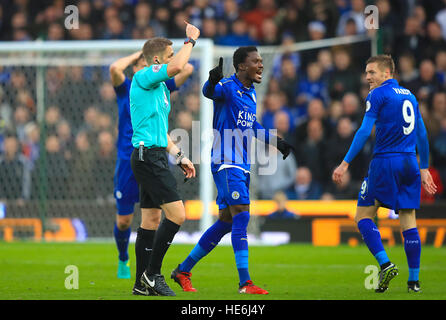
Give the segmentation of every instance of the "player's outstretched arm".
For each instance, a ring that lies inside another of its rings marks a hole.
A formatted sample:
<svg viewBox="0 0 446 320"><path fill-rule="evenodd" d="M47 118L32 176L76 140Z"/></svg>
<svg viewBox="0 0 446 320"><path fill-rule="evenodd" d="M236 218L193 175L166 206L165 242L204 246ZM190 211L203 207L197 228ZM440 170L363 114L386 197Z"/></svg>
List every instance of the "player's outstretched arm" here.
<svg viewBox="0 0 446 320"><path fill-rule="evenodd" d="M273 144L279 151L280 151L283 156L283 160L284 160L288 157L291 152L291 150L294 150L294 147L285 140L278 136L270 135L269 131L267 130L259 123L258 123L256 119L253 124L253 128L255 136L258 139L265 143L270 144L275 141L277 143ZM277 139L272 139L272 137L274 137Z"/></svg>
<svg viewBox="0 0 446 320"><path fill-rule="evenodd" d="M174 77L175 83L176 86L179 87L184 84L187 79L191 76L194 70L193 64L187 63L184 67L181 72Z"/></svg>
<svg viewBox="0 0 446 320"><path fill-rule="evenodd" d="M421 181L423 187L428 193L432 195L436 193L437 191L437 187L433 180L431 175L428 169L420 169Z"/></svg>
<svg viewBox="0 0 446 320"><path fill-rule="evenodd" d="M339 185L342 181L343 176L347 170L349 165L354 158L360 151L369 137L373 128L376 119L372 117L365 115L360 128L357 131L354 137L352 144L349 149L349 150L341 164L335 169L332 175L332 180Z"/></svg>
<svg viewBox="0 0 446 320"><path fill-rule="evenodd" d="M436 193L437 187L433 180L431 175L428 169L429 165L429 145L427 133L421 114L418 115L418 120L416 132L417 140L417 147L420 157L420 170L421 182L423 187L428 193L432 195Z"/></svg>
<svg viewBox="0 0 446 320"><path fill-rule="evenodd" d="M223 77L223 59L224 58L220 57L218 66L217 66L209 71L209 77L208 79L205 83L203 87L203 95L208 98L211 99L215 99L220 98L220 94L217 89L217 93L216 91L216 86Z"/></svg>
<svg viewBox="0 0 446 320"><path fill-rule="evenodd" d="M138 60L142 53L142 51L140 50L128 56L119 59L112 63L109 68L109 71L112 84L115 87L117 87L123 83L125 79L125 75L124 72L126 68L130 65L134 63Z"/></svg>
<svg viewBox="0 0 446 320"><path fill-rule="evenodd" d="M192 51L193 46L194 45L190 42L184 44L182 48L173 56L172 60L168 63L167 68L167 73L169 77L174 77L182 71L189 59ZM200 32L198 28L191 24L186 22L186 37L187 37L195 41L199 38Z"/></svg>

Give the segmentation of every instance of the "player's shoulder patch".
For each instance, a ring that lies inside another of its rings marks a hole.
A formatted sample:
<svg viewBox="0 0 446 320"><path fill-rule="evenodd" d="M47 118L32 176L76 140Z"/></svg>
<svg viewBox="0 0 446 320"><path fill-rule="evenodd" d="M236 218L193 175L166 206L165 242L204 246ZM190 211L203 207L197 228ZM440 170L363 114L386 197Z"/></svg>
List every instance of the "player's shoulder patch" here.
<svg viewBox="0 0 446 320"><path fill-rule="evenodd" d="M155 64L153 65L152 66L152 71L155 72L159 72L162 66L163 65Z"/></svg>
<svg viewBox="0 0 446 320"><path fill-rule="evenodd" d="M223 85L228 83L233 82L233 80L228 78L224 78L226 79L222 79L220 82L219 80L219 83L222 87Z"/></svg>

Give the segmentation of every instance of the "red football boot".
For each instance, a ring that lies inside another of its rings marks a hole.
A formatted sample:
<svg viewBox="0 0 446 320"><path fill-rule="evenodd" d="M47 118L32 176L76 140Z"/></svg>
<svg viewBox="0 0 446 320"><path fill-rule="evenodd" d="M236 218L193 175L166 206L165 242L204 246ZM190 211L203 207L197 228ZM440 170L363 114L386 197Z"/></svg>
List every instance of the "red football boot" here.
<svg viewBox="0 0 446 320"><path fill-rule="evenodd" d="M254 294L268 294L269 292L265 290L260 288L253 284L252 280L247 280L243 285L239 287L239 293Z"/></svg>
<svg viewBox="0 0 446 320"><path fill-rule="evenodd" d="M194 292L198 291L192 286L191 280L190 278L192 274L189 272L181 272L178 267L176 269L172 271L171 275L171 279L178 283L185 292Z"/></svg>

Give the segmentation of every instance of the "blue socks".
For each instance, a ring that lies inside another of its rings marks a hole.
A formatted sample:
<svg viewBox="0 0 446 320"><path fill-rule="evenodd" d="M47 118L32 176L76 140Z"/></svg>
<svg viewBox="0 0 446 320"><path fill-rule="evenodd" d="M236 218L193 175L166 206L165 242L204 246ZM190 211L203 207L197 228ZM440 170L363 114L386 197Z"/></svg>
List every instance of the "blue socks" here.
<svg viewBox="0 0 446 320"><path fill-rule="evenodd" d="M409 270L409 276L408 281L418 281L419 279L421 248L421 242L417 228L412 228L402 232L404 240L404 249L406 254ZM358 222L359 230L367 246L380 265L382 265L390 261L383 247L379 231L374 223L371 219L363 219Z"/></svg>
<svg viewBox="0 0 446 320"><path fill-rule="evenodd" d="M188 272L194 267L196 263L214 249L224 235L232 231L231 238L232 245L235 257L236 265L239 275L240 286L250 279L248 268L248 249L247 228L250 216L249 212L245 211L234 216L232 224L217 220L202 236L197 244L190 253L188 257L179 265L179 271Z"/></svg>
<svg viewBox="0 0 446 320"><path fill-rule="evenodd" d="M179 270L185 272L189 272L195 265L195 264L215 248L224 235L230 232L233 224L217 220L211 227L207 229L205 233L201 236L200 240L190 253L186 259L179 265Z"/></svg>
<svg viewBox="0 0 446 320"><path fill-rule="evenodd" d="M127 261L129 259L128 250L129 240L131 232L131 228L129 228L123 231L119 230L115 222L114 229L114 236L116 244L118 249L119 255L119 260L123 261Z"/></svg>
<svg viewBox="0 0 446 320"><path fill-rule="evenodd" d="M244 284L246 281L250 280L250 276L248 270L248 249L247 228L249 221L249 212L245 211L240 213L239 213L233 217L232 231L231 238L233 248L235 256L236 265L239 275L240 285Z"/></svg>
<svg viewBox="0 0 446 320"><path fill-rule="evenodd" d="M419 279L420 258L421 252L421 243L417 228L412 228L402 232L404 240L404 247L406 255L409 268L409 276L408 281L418 281Z"/></svg>
<svg viewBox="0 0 446 320"><path fill-rule="evenodd" d="M370 251L376 259L380 266L390 261L384 249L381 238L380 233L377 227L374 222L370 219L363 219L358 222L358 228L362 236L365 243Z"/></svg>

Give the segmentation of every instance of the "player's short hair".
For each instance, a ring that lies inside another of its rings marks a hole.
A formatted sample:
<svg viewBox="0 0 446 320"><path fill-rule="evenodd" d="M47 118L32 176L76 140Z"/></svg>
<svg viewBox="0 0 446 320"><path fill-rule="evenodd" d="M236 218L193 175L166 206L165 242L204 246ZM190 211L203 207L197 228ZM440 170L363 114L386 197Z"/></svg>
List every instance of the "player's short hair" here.
<svg viewBox="0 0 446 320"><path fill-rule="evenodd" d="M143 55L146 60L146 61L150 66L152 63L152 59L155 55L159 55L165 52L166 47L173 45L172 41L166 38L158 37L148 39L145 43L142 50Z"/></svg>
<svg viewBox="0 0 446 320"><path fill-rule="evenodd" d="M233 57L233 65L237 73L238 69L239 64L245 62L246 59L250 52L257 51L258 51L256 47L254 46L243 46L245 47L240 47L234 52Z"/></svg>
<svg viewBox="0 0 446 320"><path fill-rule="evenodd" d="M394 76L395 70L395 64L391 56L389 55L382 54L380 55L372 56L366 61L366 65L370 63L377 63L378 67L382 70L388 68L390 72L390 75Z"/></svg>
<svg viewBox="0 0 446 320"><path fill-rule="evenodd" d="M145 58L142 52L139 57L135 61L133 64L133 66L137 66L140 61L140 60L144 59L145 61Z"/></svg>

